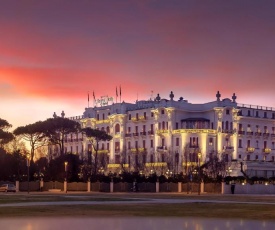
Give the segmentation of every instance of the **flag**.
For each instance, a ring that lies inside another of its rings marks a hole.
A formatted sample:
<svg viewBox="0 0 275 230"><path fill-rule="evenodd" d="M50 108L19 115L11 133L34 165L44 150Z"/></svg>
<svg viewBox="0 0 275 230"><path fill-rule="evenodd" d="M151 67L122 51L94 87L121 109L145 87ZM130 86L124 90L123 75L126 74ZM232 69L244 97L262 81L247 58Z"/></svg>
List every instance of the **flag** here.
<svg viewBox="0 0 275 230"><path fill-rule="evenodd" d="M88 93L88 103L89 101L89 91Z"/></svg>
<svg viewBox="0 0 275 230"><path fill-rule="evenodd" d="M121 84L120 86L120 97L121 95Z"/></svg>
<svg viewBox="0 0 275 230"><path fill-rule="evenodd" d="M116 97L118 97L118 93L117 88L116 86Z"/></svg>
<svg viewBox="0 0 275 230"><path fill-rule="evenodd" d="M93 97L95 101L95 94L93 90Z"/></svg>

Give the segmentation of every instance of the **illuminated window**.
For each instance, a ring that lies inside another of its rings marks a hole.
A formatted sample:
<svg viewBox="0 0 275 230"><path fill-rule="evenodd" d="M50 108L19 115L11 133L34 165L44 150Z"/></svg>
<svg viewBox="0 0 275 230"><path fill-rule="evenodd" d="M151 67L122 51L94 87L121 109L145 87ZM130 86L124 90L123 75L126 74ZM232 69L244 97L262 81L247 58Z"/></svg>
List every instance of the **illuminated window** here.
<svg viewBox="0 0 275 230"><path fill-rule="evenodd" d="M118 133L120 133L120 126L121 125L117 124L115 126L115 131L116 135Z"/></svg>

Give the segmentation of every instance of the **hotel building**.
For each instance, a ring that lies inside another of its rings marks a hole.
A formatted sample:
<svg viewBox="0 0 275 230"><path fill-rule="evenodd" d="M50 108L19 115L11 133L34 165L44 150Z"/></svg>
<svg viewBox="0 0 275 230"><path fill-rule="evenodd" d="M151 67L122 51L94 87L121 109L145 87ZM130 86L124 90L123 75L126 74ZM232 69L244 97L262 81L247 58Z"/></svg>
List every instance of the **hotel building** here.
<svg viewBox="0 0 275 230"><path fill-rule="evenodd" d="M137 165L143 165L138 169L147 172L160 168L171 173L187 173L194 166L207 162L211 154L216 154L227 162L229 174L234 175L241 175L240 162L243 162L244 169L248 176L258 176L269 177L274 176L275 136L275 109L270 107L257 106L240 104L236 102L237 97L234 93L232 98L221 99L221 95L218 90L215 101L202 104L192 104L182 98L175 100L172 91L167 99L161 98L159 93L155 99L145 100L134 103L114 103L112 98L103 98L97 101L97 106L85 108L84 115L70 118L81 123L82 128L87 127L104 130L114 138L110 141L100 143L98 153L106 155L106 164L102 165L104 171L109 171L119 170L123 167L129 170L135 170ZM92 150L88 140L81 134L71 134L66 136L65 151L77 154L83 159L87 159L88 152Z"/></svg>

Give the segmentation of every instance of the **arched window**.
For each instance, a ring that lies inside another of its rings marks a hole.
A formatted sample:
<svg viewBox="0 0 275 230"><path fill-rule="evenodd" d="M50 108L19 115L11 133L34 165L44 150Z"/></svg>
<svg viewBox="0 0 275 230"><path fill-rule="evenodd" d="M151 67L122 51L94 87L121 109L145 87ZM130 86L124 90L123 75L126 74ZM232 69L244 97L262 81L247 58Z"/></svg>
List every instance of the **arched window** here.
<svg viewBox="0 0 275 230"><path fill-rule="evenodd" d="M110 130L109 126L107 126L106 131L109 135L110 132Z"/></svg>
<svg viewBox="0 0 275 230"><path fill-rule="evenodd" d="M120 126L121 125L117 124L115 126L115 133L120 133Z"/></svg>

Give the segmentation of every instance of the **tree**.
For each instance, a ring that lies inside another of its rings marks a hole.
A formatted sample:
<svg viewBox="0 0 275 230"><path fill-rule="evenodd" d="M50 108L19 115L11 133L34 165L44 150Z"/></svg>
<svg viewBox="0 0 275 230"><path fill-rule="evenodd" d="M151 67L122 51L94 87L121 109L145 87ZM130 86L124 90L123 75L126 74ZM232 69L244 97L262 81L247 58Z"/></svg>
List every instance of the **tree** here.
<svg viewBox="0 0 275 230"><path fill-rule="evenodd" d="M94 170L93 174L96 175L98 170L98 158L99 142L102 141L110 141L112 138L112 136L111 136L104 131L96 129L93 129L89 127L82 129L83 134L84 133L91 144L94 151L95 152L94 157Z"/></svg>
<svg viewBox="0 0 275 230"><path fill-rule="evenodd" d="M21 126L15 129L13 133L17 136L21 137L23 139L28 142L29 142L31 149L31 155L30 159L32 163L33 162L34 154L35 150L40 147L44 145L45 145L46 140L45 138L45 134L43 133L44 129L44 123L40 121L38 121L38 122L24 126Z"/></svg>
<svg viewBox="0 0 275 230"><path fill-rule="evenodd" d="M3 148L4 144L8 143L9 142L14 138L13 134L7 131L7 130L13 126L10 124L5 120L0 118L0 148Z"/></svg>
<svg viewBox="0 0 275 230"><path fill-rule="evenodd" d="M78 122L71 120L67 118L60 117L56 117L54 118L50 118L43 122L44 126L44 133L45 135L48 139L51 144L58 145L60 151L60 155L64 155L64 145L65 135L72 133L78 132L80 129L80 125Z"/></svg>

